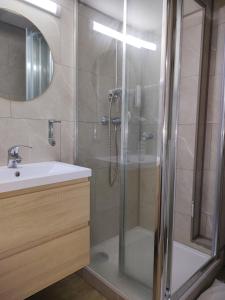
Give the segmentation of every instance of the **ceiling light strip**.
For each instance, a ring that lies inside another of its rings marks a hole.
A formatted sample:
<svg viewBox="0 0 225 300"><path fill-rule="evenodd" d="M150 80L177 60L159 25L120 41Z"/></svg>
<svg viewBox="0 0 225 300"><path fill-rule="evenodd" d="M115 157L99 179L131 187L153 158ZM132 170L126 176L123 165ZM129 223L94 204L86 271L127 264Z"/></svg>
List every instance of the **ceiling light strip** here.
<svg viewBox="0 0 225 300"><path fill-rule="evenodd" d="M124 37L123 33L117 31L111 28L99 23L95 21L93 21L93 30L103 34L107 36L111 37L122 42L125 40L125 42L129 45L133 46L140 49L141 48L147 49L152 51L156 51L157 49L157 45L154 43L149 42L135 37L131 35L125 35Z"/></svg>

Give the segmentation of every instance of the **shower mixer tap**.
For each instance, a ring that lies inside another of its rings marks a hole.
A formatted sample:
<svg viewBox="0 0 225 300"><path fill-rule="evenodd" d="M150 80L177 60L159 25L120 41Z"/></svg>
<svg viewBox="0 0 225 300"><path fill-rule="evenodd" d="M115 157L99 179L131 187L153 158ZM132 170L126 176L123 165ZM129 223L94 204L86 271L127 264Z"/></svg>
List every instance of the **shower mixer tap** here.
<svg viewBox="0 0 225 300"><path fill-rule="evenodd" d="M154 135L151 133L143 132L141 135L141 139L142 141L146 141L150 140L154 138Z"/></svg>
<svg viewBox="0 0 225 300"><path fill-rule="evenodd" d="M120 88L115 88L117 89L109 90L108 97L109 102L113 102L113 103L118 101L121 100L122 96L121 98L122 94L122 89Z"/></svg>
<svg viewBox="0 0 225 300"><path fill-rule="evenodd" d="M121 118L119 117L115 117L111 118L111 124L115 126L120 126L121 124ZM109 125L109 117L107 116L102 116L101 119L100 123L103 125Z"/></svg>

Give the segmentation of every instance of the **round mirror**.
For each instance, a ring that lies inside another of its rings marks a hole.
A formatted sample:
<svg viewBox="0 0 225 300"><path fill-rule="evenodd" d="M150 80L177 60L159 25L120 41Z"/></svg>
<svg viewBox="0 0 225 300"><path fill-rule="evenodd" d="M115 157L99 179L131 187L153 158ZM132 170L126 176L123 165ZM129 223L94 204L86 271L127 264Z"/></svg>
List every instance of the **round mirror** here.
<svg viewBox="0 0 225 300"><path fill-rule="evenodd" d="M24 17L8 10L0 9L0 97L5 98L10 100L23 101L31 100L43 94L50 85L53 75L53 58L49 47L43 35L34 24Z"/></svg>

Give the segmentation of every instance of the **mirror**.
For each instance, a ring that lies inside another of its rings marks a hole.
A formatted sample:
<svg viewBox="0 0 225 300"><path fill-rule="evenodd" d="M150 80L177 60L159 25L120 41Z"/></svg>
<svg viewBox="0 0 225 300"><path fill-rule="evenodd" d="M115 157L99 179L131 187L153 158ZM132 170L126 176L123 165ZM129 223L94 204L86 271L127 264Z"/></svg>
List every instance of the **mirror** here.
<svg viewBox="0 0 225 300"><path fill-rule="evenodd" d="M34 99L44 93L50 85L53 75L53 60L51 51L43 35L34 24L24 17L15 13L4 9L0 9L0 97L11 100L22 101L26 101Z"/></svg>

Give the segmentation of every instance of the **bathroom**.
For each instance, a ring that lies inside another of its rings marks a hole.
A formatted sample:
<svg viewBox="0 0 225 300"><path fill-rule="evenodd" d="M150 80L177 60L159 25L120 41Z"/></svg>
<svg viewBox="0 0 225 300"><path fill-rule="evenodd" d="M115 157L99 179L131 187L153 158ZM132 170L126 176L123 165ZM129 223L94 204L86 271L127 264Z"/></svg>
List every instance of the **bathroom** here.
<svg viewBox="0 0 225 300"><path fill-rule="evenodd" d="M0 230L0 300L106 300L195 300L225 299L225 208L224 195L225 129L225 0L0 0Z"/></svg>

